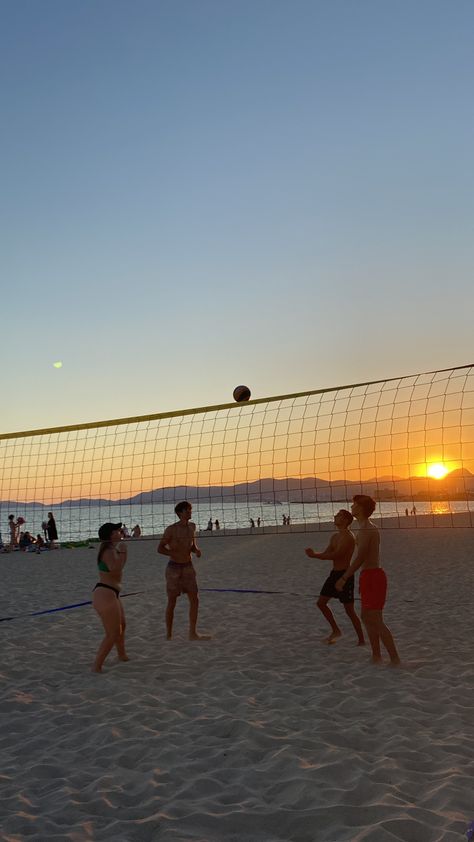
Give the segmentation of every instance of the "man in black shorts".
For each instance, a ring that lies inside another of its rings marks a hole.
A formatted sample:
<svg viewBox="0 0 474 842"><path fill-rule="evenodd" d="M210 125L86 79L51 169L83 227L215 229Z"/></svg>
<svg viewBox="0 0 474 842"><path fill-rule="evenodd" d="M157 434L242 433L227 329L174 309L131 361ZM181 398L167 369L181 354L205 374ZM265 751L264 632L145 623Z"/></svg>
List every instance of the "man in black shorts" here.
<svg viewBox="0 0 474 842"><path fill-rule="evenodd" d="M343 575L350 565L351 559L355 546L355 538L349 528L353 519L352 513L342 508L333 518L338 531L332 535L328 546L323 552L317 553L311 548L305 548L306 555L311 558L332 560L333 564L333 569L324 583L317 604L319 608L331 626L331 633L325 642L332 645L342 633L328 604L329 600L333 598L339 599L352 623L356 632L359 646L365 643L361 622L354 608L354 576L350 577L346 582L342 590L338 591L335 586L336 581Z"/></svg>

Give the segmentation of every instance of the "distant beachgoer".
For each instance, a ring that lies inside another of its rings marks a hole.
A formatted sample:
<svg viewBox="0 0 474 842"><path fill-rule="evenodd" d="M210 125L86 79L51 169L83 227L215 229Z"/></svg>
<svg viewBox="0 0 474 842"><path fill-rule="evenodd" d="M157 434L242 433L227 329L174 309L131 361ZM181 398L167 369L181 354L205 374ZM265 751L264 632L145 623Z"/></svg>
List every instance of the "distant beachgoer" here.
<svg viewBox="0 0 474 842"><path fill-rule="evenodd" d="M409 515L409 511L408 508L405 508L405 514L408 518Z"/></svg>
<svg viewBox="0 0 474 842"><path fill-rule="evenodd" d="M209 518L207 526L206 531L212 531L213 529L213 522L211 518Z"/></svg>
<svg viewBox="0 0 474 842"><path fill-rule="evenodd" d="M124 540L130 538L130 533L126 525L124 524L123 524L121 532L122 533L122 537Z"/></svg>
<svg viewBox="0 0 474 842"><path fill-rule="evenodd" d="M178 517L179 521L167 527L157 547L157 552L170 558L166 570L166 582L168 601L166 612L166 632L168 641L172 639L173 619L177 599L183 593L187 594L189 602L189 640L208 640L211 636L198 634L196 630L199 606L198 588L195 569L192 562L193 552L197 558L201 558L201 552L196 542L196 525L191 522L192 506L188 501L182 501L175 506L175 513Z"/></svg>
<svg viewBox="0 0 474 842"><path fill-rule="evenodd" d="M37 553L48 550L48 548L46 545L44 538L38 533L36 537L35 547Z"/></svg>
<svg viewBox="0 0 474 842"><path fill-rule="evenodd" d="M24 550L28 550L33 547L34 543L33 538L28 530L20 533L19 544L20 548Z"/></svg>
<svg viewBox="0 0 474 842"><path fill-rule="evenodd" d="M287 525L290 525L290 515L288 515L287 518Z"/></svg>
<svg viewBox="0 0 474 842"><path fill-rule="evenodd" d="M335 598L340 600L356 632L359 647L365 643L361 622L354 608L354 577L352 576L346 580L344 587L340 593L336 588L336 583L340 577L344 575L348 569L355 545L355 538L349 528L353 520L352 513L342 508L334 517L334 522L338 531L332 535L327 548L322 552L314 552L310 547L305 550L307 556L311 558L332 560L333 567L321 590L317 605L333 630L325 642L332 644L340 637L342 633L328 604L331 599Z"/></svg>
<svg viewBox="0 0 474 842"><path fill-rule="evenodd" d="M220 524L218 519L216 519L215 522L215 529L218 530L220 529Z"/></svg>
<svg viewBox="0 0 474 842"><path fill-rule="evenodd" d="M257 519L257 527L260 527L261 523L261 519L259 516Z"/></svg>
<svg viewBox="0 0 474 842"><path fill-rule="evenodd" d="M54 541L58 539L58 534L55 520L52 512L49 512L48 515L47 530L50 548L53 549L54 547Z"/></svg>
<svg viewBox="0 0 474 842"><path fill-rule="evenodd" d="M14 514L10 514L8 518L8 523L10 535L10 549L13 550L17 546L18 542L18 532L19 528L17 523L14 518Z"/></svg>
<svg viewBox="0 0 474 842"><path fill-rule="evenodd" d="M41 529L42 528L45 541L49 540L48 539L47 529L48 527L48 522L45 520L44 520L41 525Z"/></svg>
<svg viewBox="0 0 474 842"><path fill-rule="evenodd" d="M140 538L141 534L141 529L139 525L137 523L134 528L132 530L132 538Z"/></svg>
<svg viewBox="0 0 474 842"><path fill-rule="evenodd" d="M253 518L250 518L250 522L251 528L254 528L255 526L255 522Z"/></svg>
<svg viewBox="0 0 474 842"><path fill-rule="evenodd" d="M287 520L286 515L283 515L283 525L287 525Z"/></svg>
<svg viewBox="0 0 474 842"><path fill-rule="evenodd" d="M122 524L105 523L100 528L98 532L101 542L98 553L97 560L100 581L96 585L93 591L92 605L99 615L104 627L105 635L97 653L93 667L93 672L101 672L105 659L115 645L118 655L120 661L129 661L125 648L125 633L126 623L124 611L120 596L123 569L127 560L127 550L125 545L121 543L121 532Z"/></svg>
<svg viewBox="0 0 474 842"><path fill-rule="evenodd" d="M414 504L412 511L412 513L415 517L417 513L417 511L416 506Z"/></svg>
<svg viewBox="0 0 474 842"><path fill-rule="evenodd" d="M383 619L383 609L386 601L387 585L387 578L385 572L380 566L380 537L379 530L369 519L376 507L376 501L367 495L355 495L353 498L352 513L359 523L359 529L356 541L357 545L357 554L350 566L335 584L337 590L342 591L349 578L362 566L362 570L359 579L359 586L362 610L361 615L368 634L372 649L372 663L382 663L380 640L388 652L392 666L397 666L401 663L392 634Z"/></svg>

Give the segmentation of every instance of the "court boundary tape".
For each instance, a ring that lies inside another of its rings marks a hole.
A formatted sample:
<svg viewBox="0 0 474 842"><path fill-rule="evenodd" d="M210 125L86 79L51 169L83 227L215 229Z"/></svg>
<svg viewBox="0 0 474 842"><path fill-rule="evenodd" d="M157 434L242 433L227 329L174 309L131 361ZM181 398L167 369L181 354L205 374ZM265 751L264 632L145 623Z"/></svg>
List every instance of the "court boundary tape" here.
<svg viewBox="0 0 474 842"><path fill-rule="evenodd" d="M302 594L290 592L253 589L225 588L200 588L200 592L231 593L274 595L283 595L301 598L316 598L318 594ZM80 602L54 608L41 610L7 617L0 617L0 623L7 622L32 617L36 617L71 610L93 604L91 599L86 601ZM147 592L145 591L123 593L120 598L125 598L129 596L139 595Z"/></svg>

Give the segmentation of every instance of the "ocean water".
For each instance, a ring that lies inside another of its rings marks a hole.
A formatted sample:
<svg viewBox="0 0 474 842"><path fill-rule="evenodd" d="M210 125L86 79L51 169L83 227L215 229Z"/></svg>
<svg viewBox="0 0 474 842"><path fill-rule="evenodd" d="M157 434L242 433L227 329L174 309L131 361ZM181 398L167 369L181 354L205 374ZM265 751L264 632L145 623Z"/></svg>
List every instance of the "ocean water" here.
<svg viewBox="0 0 474 842"><path fill-rule="evenodd" d="M290 516L292 525L301 524L329 523L340 508L350 509L351 502L315 503L306 504L296 503L276 505L272 503L224 502L217 501L210 507L208 503L193 503L193 520L201 531L205 530L209 519L218 520L222 531L246 528L250 528L250 518L261 518L261 527L283 525L283 515ZM53 507L60 541L75 541L96 538L99 526L105 522L122 522L131 530L135 524L139 523L144 537L162 533L165 527L176 520L172 504L126 505L105 504L100 506ZM51 507L25 507L12 511L0 506L0 526L4 541L8 540L8 517L10 513L24 518L26 522L23 528L35 535L42 532L41 525ZM416 502L416 515L431 514L437 515L466 512L474 512L474 501L464 501ZM415 523L414 519L406 518L405 509L411 510L414 502L404 501L389 501L378 504L373 517L400 517L402 524Z"/></svg>

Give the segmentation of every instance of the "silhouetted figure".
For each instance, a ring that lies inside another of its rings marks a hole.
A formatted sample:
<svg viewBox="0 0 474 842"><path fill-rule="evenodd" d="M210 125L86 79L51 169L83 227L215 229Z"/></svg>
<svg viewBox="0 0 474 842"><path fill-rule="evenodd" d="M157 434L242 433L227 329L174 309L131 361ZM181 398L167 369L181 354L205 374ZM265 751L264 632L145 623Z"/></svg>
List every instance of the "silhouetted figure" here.
<svg viewBox="0 0 474 842"><path fill-rule="evenodd" d="M408 508L405 508L405 514L408 518L409 514Z"/></svg>
<svg viewBox="0 0 474 842"><path fill-rule="evenodd" d="M36 549L36 553L40 554L40 552L48 550L48 548L44 539L41 535L42 534L37 534L35 545Z"/></svg>
<svg viewBox="0 0 474 842"><path fill-rule="evenodd" d="M250 520L251 528L255 528L255 522L253 518L250 518Z"/></svg>
<svg viewBox="0 0 474 842"><path fill-rule="evenodd" d="M401 663L392 634L384 622L383 615L387 591L387 578L385 572L380 566L380 537L378 529L369 519L376 507L376 501L368 495L353 495L352 513L359 523L359 529L357 535L357 551L355 559L335 584L336 591L342 592L346 583L361 566L362 568L359 579L359 590L361 601L361 616L369 638L372 650L372 663L382 663L380 642L382 642L389 655L392 665L397 666Z"/></svg>
<svg viewBox="0 0 474 842"><path fill-rule="evenodd" d="M137 539L135 538L140 538L141 534L141 529L139 525L137 523L134 528L132 530L132 538Z"/></svg>
<svg viewBox="0 0 474 842"><path fill-rule="evenodd" d="M317 605L328 622L332 631L326 641L330 645L340 637L342 633L328 604L330 600L336 598L342 603L347 615L351 621L358 639L358 645L364 645L364 637L361 622L354 608L354 577L347 578L340 593L336 588L336 582L345 575L350 563L355 546L355 538L349 527L353 520L353 514L342 508L334 517L334 522L337 530L332 536L326 549L321 552L316 552L311 548L305 548L306 555L310 558L332 560L333 567L321 590Z"/></svg>
<svg viewBox="0 0 474 842"><path fill-rule="evenodd" d="M18 530L19 532L18 523L15 521L13 513L8 518L8 523L10 535L10 549L13 550L17 546L18 542Z"/></svg>
<svg viewBox="0 0 474 842"><path fill-rule="evenodd" d="M220 524L218 519L216 519L215 522L215 529L218 530L220 529Z"/></svg>
<svg viewBox="0 0 474 842"><path fill-rule="evenodd" d="M257 527L260 527L261 523L261 519L259 516L257 519Z"/></svg>
<svg viewBox="0 0 474 842"><path fill-rule="evenodd" d="M50 547L52 550L54 547L54 541L58 540L58 536L56 524L53 514L50 511L48 514L47 531Z"/></svg>
<svg viewBox="0 0 474 842"><path fill-rule="evenodd" d="M212 531L213 529L213 522L211 518L210 518L207 525L207 530L205 531Z"/></svg>

